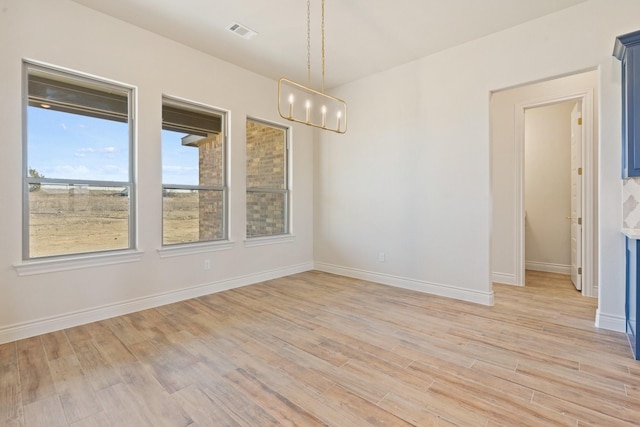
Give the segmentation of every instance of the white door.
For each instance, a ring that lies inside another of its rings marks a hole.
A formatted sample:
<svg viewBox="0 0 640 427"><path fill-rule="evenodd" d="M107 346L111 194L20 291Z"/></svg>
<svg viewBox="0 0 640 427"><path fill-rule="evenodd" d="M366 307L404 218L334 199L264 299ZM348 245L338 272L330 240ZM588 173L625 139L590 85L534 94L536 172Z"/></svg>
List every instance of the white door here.
<svg viewBox="0 0 640 427"><path fill-rule="evenodd" d="M582 182L582 128L581 103L577 103L571 113L571 213L570 217L571 221L571 279L577 290L582 290Z"/></svg>

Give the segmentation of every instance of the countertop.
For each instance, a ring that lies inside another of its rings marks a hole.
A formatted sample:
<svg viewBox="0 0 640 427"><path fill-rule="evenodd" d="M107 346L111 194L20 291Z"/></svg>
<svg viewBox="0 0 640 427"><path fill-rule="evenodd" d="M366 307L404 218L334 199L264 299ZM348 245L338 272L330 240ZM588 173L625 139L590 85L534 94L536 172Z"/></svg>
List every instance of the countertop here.
<svg viewBox="0 0 640 427"><path fill-rule="evenodd" d="M640 240L640 229L623 228L622 231L624 235L632 239L635 239Z"/></svg>

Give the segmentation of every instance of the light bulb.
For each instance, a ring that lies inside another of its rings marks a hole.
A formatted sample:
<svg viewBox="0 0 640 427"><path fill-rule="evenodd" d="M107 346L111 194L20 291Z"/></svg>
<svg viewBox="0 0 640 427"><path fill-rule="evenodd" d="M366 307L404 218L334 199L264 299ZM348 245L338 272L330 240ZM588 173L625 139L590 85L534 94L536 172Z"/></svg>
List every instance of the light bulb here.
<svg viewBox="0 0 640 427"><path fill-rule="evenodd" d="M294 98L293 94L290 94L289 97L289 118L292 118L293 116L293 106Z"/></svg>

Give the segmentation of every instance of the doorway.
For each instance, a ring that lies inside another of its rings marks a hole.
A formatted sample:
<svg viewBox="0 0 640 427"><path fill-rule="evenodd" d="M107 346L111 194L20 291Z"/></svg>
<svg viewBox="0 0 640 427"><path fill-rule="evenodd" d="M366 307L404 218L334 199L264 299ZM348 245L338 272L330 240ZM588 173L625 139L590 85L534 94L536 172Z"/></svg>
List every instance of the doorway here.
<svg viewBox="0 0 640 427"><path fill-rule="evenodd" d="M598 177L598 89L599 71L595 69L493 91L490 98L491 183L492 210L490 264L492 282L521 286L525 285L526 252L524 192L525 150L525 110L568 102L579 103L582 107L582 127L581 131L583 151L580 155L582 167L582 202L578 205L582 210L582 257L582 265L576 264L576 268L582 268L582 295L598 297L598 255L597 251L598 197L597 187ZM564 211L562 218L566 225L569 221L565 217L574 215Z"/></svg>
<svg viewBox="0 0 640 427"><path fill-rule="evenodd" d="M524 130L524 200L525 270L563 274L571 277L571 281L577 290L582 290L582 151L582 101L571 100L525 109Z"/></svg>
<svg viewBox="0 0 640 427"><path fill-rule="evenodd" d="M571 245L570 254L569 272L575 281L574 286L586 296L597 296L597 289L595 285L596 272L595 257L595 194L594 187L595 167L584 167L588 165L595 165L593 157L594 147L593 137L594 133L593 91L589 89L580 93L554 98L525 102L516 106L516 150L517 154L516 171L516 190L518 194L516 208L516 284L521 286L525 285L526 253L526 240L527 213L525 203L525 150L526 126L525 119L527 111L536 108L565 103L571 103L580 107L581 112L572 111L581 125L573 130L579 133L579 151L576 146L571 155L575 157L572 162L576 175L580 172L579 179L575 176L571 189L575 199L569 198L570 206L567 220L571 221L570 231L574 233L570 241Z"/></svg>

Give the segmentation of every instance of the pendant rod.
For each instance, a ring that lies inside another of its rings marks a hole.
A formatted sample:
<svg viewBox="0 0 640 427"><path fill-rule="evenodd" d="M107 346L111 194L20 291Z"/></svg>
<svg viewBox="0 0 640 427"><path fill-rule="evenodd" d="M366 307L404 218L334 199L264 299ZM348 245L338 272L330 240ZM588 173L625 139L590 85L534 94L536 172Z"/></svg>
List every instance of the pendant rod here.
<svg viewBox="0 0 640 427"><path fill-rule="evenodd" d="M321 27L322 49L322 91L324 94L325 86L325 2L326 1L322 0L322 14Z"/></svg>
<svg viewBox="0 0 640 427"><path fill-rule="evenodd" d="M310 0L307 0L307 65L308 85L311 85L311 31L310 4Z"/></svg>

